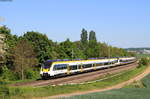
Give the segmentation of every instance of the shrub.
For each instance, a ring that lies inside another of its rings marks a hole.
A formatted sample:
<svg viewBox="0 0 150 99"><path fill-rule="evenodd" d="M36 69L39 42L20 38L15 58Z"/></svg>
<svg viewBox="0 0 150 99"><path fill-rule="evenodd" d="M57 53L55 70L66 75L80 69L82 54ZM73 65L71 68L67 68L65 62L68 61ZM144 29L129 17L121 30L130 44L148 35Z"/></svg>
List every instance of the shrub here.
<svg viewBox="0 0 150 99"><path fill-rule="evenodd" d="M29 79L39 79L40 77L39 71L37 70L30 69L26 70L26 78Z"/></svg>
<svg viewBox="0 0 150 99"><path fill-rule="evenodd" d="M137 67L146 66L150 63L148 62L150 62L148 58L141 58L141 60L139 62L139 66Z"/></svg>
<svg viewBox="0 0 150 99"><path fill-rule="evenodd" d="M10 70L5 66L2 67L2 72L1 77L4 81L4 79L7 80L16 80L17 79L15 73Z"/></svg>

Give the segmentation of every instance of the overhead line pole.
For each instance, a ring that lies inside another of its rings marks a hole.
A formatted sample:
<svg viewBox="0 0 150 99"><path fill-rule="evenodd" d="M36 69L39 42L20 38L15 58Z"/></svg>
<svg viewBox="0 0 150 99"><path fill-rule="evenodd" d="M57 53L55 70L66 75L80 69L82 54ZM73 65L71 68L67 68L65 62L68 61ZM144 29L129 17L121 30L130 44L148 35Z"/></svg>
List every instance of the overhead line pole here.
<svg viewBox="0 0 150 99"><path fill-rule="evenodd" d="M72 48L72 61L74 56L73 55L74 53Z"/></svg>

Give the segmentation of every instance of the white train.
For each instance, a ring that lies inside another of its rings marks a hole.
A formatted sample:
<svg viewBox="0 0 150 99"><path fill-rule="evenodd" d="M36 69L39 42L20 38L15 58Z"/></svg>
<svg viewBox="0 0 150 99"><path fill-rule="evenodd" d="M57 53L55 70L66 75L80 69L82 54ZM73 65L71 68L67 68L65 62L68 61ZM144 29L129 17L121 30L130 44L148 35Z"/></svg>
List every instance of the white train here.
<svg viewBox="0 0 150 99"><path fill-rule="evenodd" d="M43 65L41 68L40 74L42 78L42 79L46 79L51 77L67 75L79 73L89 71L100 69L107 68L120 65L131 63L135 61L137 59L134 57L126 57L124 58L117 58L101 59L96 59L80 60L47 60Z"/></svg>

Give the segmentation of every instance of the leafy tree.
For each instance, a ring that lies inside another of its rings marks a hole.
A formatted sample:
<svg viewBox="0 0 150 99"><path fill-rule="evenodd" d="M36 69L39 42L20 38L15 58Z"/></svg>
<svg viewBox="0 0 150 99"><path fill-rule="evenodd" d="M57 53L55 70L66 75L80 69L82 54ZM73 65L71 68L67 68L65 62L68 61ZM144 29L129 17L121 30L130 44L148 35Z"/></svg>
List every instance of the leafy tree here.
<svg viewBox="0 0 150 99"><path fill-rule="evenodd" d="M1 60L3 60L3 64L1 64L1 66L5 66L6 65L8 69L12 69L13 67L13 63L12 58L13 60L11 53L11 49L16 45L18 37L16 35L12 35L11 32L11 30L7 27L5 25L1 27L0 28L0 35L1 33L4 37L4 45L3 43L4 47L4 50L3 48L4 52L5 53L1 54L2 56Z"/></svg>
<svg viewBox="0 0 150 99"><path fill-rule="evenodd" d="M88 49L87 47L86 54L87 58L93 58L100 57L100 51L101 53L100 48L100 47L96 41L94 40L90 40L88 44Z"/></svg>
<svg viewBox="0 0 150 99"><path fill-rule="evenodd" d="M0 34L10 35L10 31L11 32L9 28L4 25L5 26L1 26L0 29Z"/></svg>
<svg viewBox="0 0 150 99"><path fill-rule="evenodd" d="M68 39L65 41L60 43L59 47L60 49L59 48L60 51L59 52L60 58L74 59L77 58L84 58L84 55L82 51L78 48L77 43L78 42L74 43L76 42L72 42Z"/></svg>
<svg viewBox="0 0 150 99"><path fill-rule="evenodd" d="M79 58L84 59L86 58L86 55L83 53L85 53L83 49L82 50L82 45L81 41L77 41L73 42L73 43L75 47L74 49L75 55L74 53L75 58Z"/></svg>
<svg viewBox="0 0 150 99"><path fill-rule="evenodd" d="M1 50L0 52L1 56L5 56L4 55L5 50L3 49L7 49L6 48L5 44L6 46L5 42L6 44L7 40L11 39L10 28L9 30L6 26L2 26L1 28L0 26L0 35L2 39L0 40L2 41L0 45L2 49ZM6 40L6 38L7 38L7 39Z"/></svg>
<svg viewBox="0 0 150 99"><path fill-rule="evenodd" d="M48 37L47 36L42 34L38 32L30 31L32 32L27 32L27 33L23 35L23 38L28 40L33 46L36 53L37 53L37 57L40 63L42 64L45 60L53 58L53 54L57 54L56 53L53 47L54 46L52 41L48 39Z"/></svg>
<svg viewBox="0 0 150 99"><path fill-rule="evenodd" d="M108 57L108 50L107 52L108 47L106 43L102 43L98 42L98 44L100 47L100 57Z"/></svg>
<svg viewBox="0 0 150 99"><path fill-rule="evenodd" d="M60 52L59 55L60 53L60 58L71 58L72 56L73 43L68 39L65 41L60 43Z"/></svg>
<svg viewBox="0 0 150 99"><path fill-rule="evenodd" d="M94 31L92 31L94 30L90 31L89 36L89 41L91 40L98 41L96 39L96 35Z"/></svg>
<svg viewBox="0 0 150 99"><path fill-rule="evenodd" d="M14 46L16 44L17 40L18 37L16 35L12 35L11 32L11 30L7 27L5 25L1 27L0 28L0 34L3 34L5 36L5 40L4 41L6 45L7 46L4 46L8 48L4 48L8 50L9 48Z"/></svg>
<svg viewBox="0 0 150 99"><path fill-rule="evenodd" d="M36 54L35 53L31 44L26 40L19 40L17 44L13 50L13 54L15 67L15 71L22 74L21 75L22 81L25 77L25 71L29 68L30 68L35 65L37 64Z"/></svg>
<svg viewBox="0 0 150 99"><path fill-rule="evenodd" d="M86 45L88 41L87 38L88 40L88 36L86 35L88 35L86 30L83 28L82 30L81 37L81 41L83 45Z"/></svg>

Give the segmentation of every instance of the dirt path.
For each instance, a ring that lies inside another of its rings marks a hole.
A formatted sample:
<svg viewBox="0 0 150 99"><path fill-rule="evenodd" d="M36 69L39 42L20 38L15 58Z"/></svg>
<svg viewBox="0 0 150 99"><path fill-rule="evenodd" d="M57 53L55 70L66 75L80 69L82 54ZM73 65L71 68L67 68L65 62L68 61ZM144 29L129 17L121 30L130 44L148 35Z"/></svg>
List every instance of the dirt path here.
<svg viewBox="0 0 150 99"><path fill-rule="evenodd" d="M144 72L133 78L129 80L116 85L110 87L99 89L87 91L81 92L72 93L68 94L63 94L55 96L53 96L42 98L43 99L53 99L65 97L69 97L77 95L90 94L88 93L100 92L109 90L114 89L118 89L124 87L124 86L132 83L132 82L141 80L141 79L150 73L150 65Z"/></svg>

